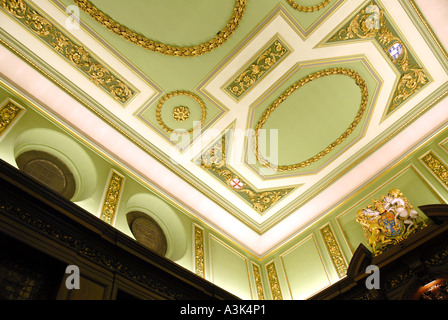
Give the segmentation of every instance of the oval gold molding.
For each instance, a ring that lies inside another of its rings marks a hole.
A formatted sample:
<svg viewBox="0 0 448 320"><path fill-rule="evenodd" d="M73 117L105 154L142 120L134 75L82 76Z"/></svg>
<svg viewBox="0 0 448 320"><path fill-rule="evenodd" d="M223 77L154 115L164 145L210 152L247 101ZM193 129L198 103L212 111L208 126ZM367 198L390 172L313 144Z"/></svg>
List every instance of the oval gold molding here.
<svg viewBox="0 0 448 320"><path fill-rule="evenodd" d="M320 10L330 3L332 1L330 0L325 0L320 3L320 4L312 6L303 6L297 3L293 0L286 0L290 6L291 5L294 9L304 12L312 12Z"/></svg>
<svg viewBox="0 0 448 320"><path fill-rule="evenodd" d="M169 99L176 96L183 95L187 96L194 99L198 103L201 108L201 115L200 126L202 126L205 121L206 117L206 107L204 101L200 97L193 93L188 91L179 90L175 91L169 93L162 97L157 106L156 111L156 117L158 122L163 129L169 133L171 133L176 130L167 126L162 119L161 112L163 104ZM186 134L186 133L190 134L197 128L193 128L185 132L186 131L178 132L181 134Z"/></svg>
<svg viewBox="0 0 448 320"><path fill-rule="evenodd" d="M356 72L352 70L344 68L334 68L316 72L301 79L286 90L281 96L277 98L275 102L267 108L258 122L255 128L255 152L257 159L263 166L280 172L291 171L305 167L319 160L330 152L350 135L359 123L367 107L368 101L368 90L364 79ZM357 114L354 120L341 136L338 138L325 149L314 156L304 161L290 165L283 165L275 166L259 155L259 132L263 127L269 117L275 110L284 101L297 90L313 80L332 75L342 75L350 77L355 80L356 84L361 88L361 103Z"/></svg>
<svg viewBox="0 0 448 320"><path fill-rule="evenodd" d="M214 38L202 44L189 47L184 47L169 45L154 41L132 31L109 17L97 8L88 0L73 0L79 8L88 13L91 17L114 33L139 46L150 51L157 52L167 55L182 57L188 57L201 55L209 52L221 46L236 30L243 16L246 6L246 0L236 0L234 11L230 19L224 29L219 32Z"/></svg>

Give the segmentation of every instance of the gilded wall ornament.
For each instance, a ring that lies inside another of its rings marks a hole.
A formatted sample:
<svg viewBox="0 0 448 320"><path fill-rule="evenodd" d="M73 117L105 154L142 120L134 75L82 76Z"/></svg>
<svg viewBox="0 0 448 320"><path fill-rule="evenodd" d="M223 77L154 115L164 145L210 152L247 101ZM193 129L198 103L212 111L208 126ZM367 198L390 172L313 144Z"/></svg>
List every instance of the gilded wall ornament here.
<svg viewBox="0 0 448 320"><path fill-rule="evenodd" d="M379 255L390 247L406 239L412 234L426 226L426 224L414 208L398 189L391 189L386 196L383 196L379 201L378 199L372 200L372 204L367 205L367 207L359 210L356 215L356 220L363 228L367 242L372 248L374 256Z"/></svg>
<svg viewBox="0 0 448 320"><path fill-rule="evenodd" d="M195 273L200 276L200 277L205 278L205 261L204 240L204 233L203 229L196 225L194 225L194 248L195 254L194 258L195 266Z"/></svg>
<svg viewBox="0 0 448 320"><path fill-rule="evenodd" d="M369 39L376 40L387 54L400 72L401 76L391 103L387 111L387 115L398 107L412 95L420 90L428 81L428 77L423 69L412 56L407 47L397 34L392 28L383 9L373 3L360 11L352 20L347 27L341 28L328 42L358 39Z"/></svg>
<svg viewBox="0 0 448 320"><path fill-rule="evenodd" d="M281 289L274 261L273 261L266 265L266 267L268 278L268 280L270 287L273 301L274 300L283 300Z"/></svg>
<svg viewBox="0 0 448 320"><path fill-rule="evenodd" d="M171 128L166 125L162 118L162 108L164 103L169 99L176 96L181 96L181 95L189 97L195 100L199 105L201 109L201 117L200 122L197 126L202 126L204 123L207 115L206 106L202 99L197 95L188 91L181 90L175 91L169 93L162 97L157 106L156 111L156 116L157 120L160 125L166 132L171 133L176 132L174 133L187 134L185 133L192 134L196 127L190 129L186 131L176 131L176 129ZM183 117L185 121L185 113ZM173 115L174 117L174 112Z"/></svg>
<svg viewBox="0 0 448 320"><path fill-rule="evenodd" d="M430 152L420 159L422 160L422 161L425 165L435 176L447 189L448 187L448 166L443 163L433 152Z"/></svg>
<svg viewBox="0 0 448 320"><path fill-rule="evenodd" d="M90 79L91 82L104 90L115 99L121 103L125 103L133 97L134 91L127 85L102 64L98 61L83 47L77 44L68 37L46 19L24 0L9 1L5 0L0 0L0 7L5 10L36 35L44 42Z"/></svg>
<svg viewBox="0 0 448 320"><path fill-rule="evenodd" d="M188 119L190 115L189 108L184 106L178 106L173 109L173 118L177 121L182 122Z"/></svg>
<svg viewBox="0 0 448 320"><path fill-rule="evenodd" d="M134 44L135 44L147 50L160 53L171 56L184 57L198 56L209 52L221 46L237 29L244 14L246 6L246 0L236 0L232 16L223 30L222 30L212 39L204 43L197 45L188 47L184 47L166 44L149 39L142 35L136 33L124 26L120 24L110 17L105 14L97 8L88 0L73 0L78 7L87 13L96 21L108 29L115 34L120 36Z"/></svg>
<svg viewBox="0 0 448 320"><path fill-rule="evenodd" d="M118 205L124 183L124 177L120 175L116 172L112 171L107 188L102 207L100 214L100 219L112 225L115 221L116 215L118 209Z"/></svg>
<svg viewBox="0 0 448 320"><path fill-rule="evenodd" d="M265 300L264 287L263 289L262 278L260 268L259 266L253 263L252 263L255 280L257 294L258 300Z"/></svg>
<svg viewBox="0 0 448 320"><path fill-rule="evenodd" d="M345 259L340 248L336 238L329 224L328 224L321 229L321 233L324 240L325 244L332 259L334 265L340 278L344 277L346 275L348 267Z"/></svg>
<svg viewBox="0 0 448 320"><path fill-rule="evenodd" d="M294 188L288 188L275 190L261 191L259 192L253 189L252 187L236 174L233 173L226 165L226 140L224 135L223 137L201 156L201 161L200 163L202 168L214 174L219 179L224 182L227 186L242 196L246 201L250 203L255 210L260 213L264 212L288 194Z"/></svg>
<svg viewBox="0 0 448 320"><path fill-rule="evenodd" d="M298 11L307 12L314 12L320 10L326 6L332 1L330 0L325 0L318 4L319 5L308 6L304 6L297 3L296 1L292 0L286 0L288 4Z"/></svg>
<svg viewBox="0 0 448 320"><path fill-rule="evenodd" d="M2 136L12 125L17 119L19 116L24 110L23 108L10 100L9 99L0 109L0 136Z"/></svg>
<svg viewBox="0 0 448 320"><path fill-rule="evenodd" d="M275 68L278 64L290 51L280 38L276 37L272 43L267 48L263 50L261 54L254 58L248 67L247 67L227 85L225 90L233 96L234 98L239 99L247 93L249 89L255 86L258 81L264 77L267 73Z"/></svg>
<svg viewBox="0 0 448 320"><path fill-rule="evenodd" d="M344 68L334 68L320 71L319 71L305 77L294 84L290 87L267 108L256 125L255 130L254 152L259 163L266 167L278 172L291 171L306 167L319 160L329 153L346 139L355 129L361 120L367 107L369 97L367 85L364 79L356 72L352 70ZM348 128L344 132L344 133L323 150L314 156L304 161L290 165L274 165L262 157L259 152L259 133L272 113L289 97L296 91L310 82L330 75L341 75L351 77L361 89L361 101L359 109L354 119Z"/></svg>

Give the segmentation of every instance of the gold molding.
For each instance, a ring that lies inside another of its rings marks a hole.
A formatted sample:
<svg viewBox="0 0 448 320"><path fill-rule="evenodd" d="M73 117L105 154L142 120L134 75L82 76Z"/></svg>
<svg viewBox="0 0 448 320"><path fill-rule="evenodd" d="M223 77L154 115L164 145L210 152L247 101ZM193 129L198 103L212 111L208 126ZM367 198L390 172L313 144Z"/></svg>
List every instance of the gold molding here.
<svg viewBox="0 0 448 320"><path fill-rule="evenodd" d="M104 90L117 101L123 104L130 100L135 93L131 88L118 78L100 62L96 60L88 50L82 46L77 44L62 32L41 14L24 0L18 0L14 2L4 0L0 0L0 6L33 33L38 36L46 44L70 63L76 67L78 71L87 76L92 83Z"/></svg>
<svg viewBox="0 0 448 320"><path fill-rule="evenodd" d="M268 280L270 287L272 298L274 300L283 300L283 298L280 285L276 268L275 263L275 261L272 261L265 266L266 268L267 273L268 277Z"/></svg>
<svg viewBox="0 0 448 320"><path fill-rule="evenodd" d="M194 227L194 270L197 275L203 278L205 278L205 260L204 237L204 231L202 228L195 224Z"/></svg>
<svg viewBox="0 0 448 320"><path fill-rule="evenodd" d="M326 247L331 257L333 264L337 271L339 278L345 277L348 267L347 263L340 247L329 222L325 226L320 229L322 237L324 241Z"/></svg>
<svg viewBox="0 0 448 320"><path fill-rule="evenodd" d="M104 195L102 208L100 214L100 219L112 225L114 224L117 212L121 194L123 189L124 183L125 178L116 171L112 169L110 175L108 185Z"/></svg>
<svg viewBox="0 0 448 320"><path fill-rule="evenodd" d="M266 109L255 127L255 141L254 150L256 157L260 164L277 172L292 171L305 167L319 160L332 151L337 146L345 140L354 130L361 120L367 107L369 97L367 85L364 79L356 72L352 70L344 68L333 68L316 72L303 78L291 86ZM259 133L269 117L280 105L283 102L297 90L314 80L331 75L344 75L352 78L361 89L361 103L358 112L353 121L343 134L332 143L325 149L314 156L304 161L290 165L273 165L259 154Z"/></svg>
<svg viewBox="0 0 448 320"><path fill-rule="evenodd" d="M179 91L174 91L167 94L162 97L159 102L157 106L156 113L156 117L159 124L166 132L170 133L174 132L179 133L173 129L167 126L162 119L161 114L162 107L165 102L169 99L176 96L184 95L193 99L198 103L201 108L201 120L199 126L202 126L205 121L207 113L205 104L201 98L197 95L191 92L182 90L177 90ZM185 134L186 133L191 134L197 128L195 127L185 131L178 132L181 134Z"/></svg>
<svg viewBox="0 0 448 320"><path fill-rule="evenodd" d="M252 262L253 271L254 275L256 288L258 300L263 300L267 299L265 297L261 274L260 267L256 264Z"/></svg>
<svg viewBox="0 0 448 320"><path fill-rule="evenodd" d="M297 3L293 0L286 0L289 5L295 9L299 11L306 12L314 12L320 10L326 6L332 1L330 0L323 0L320 4L311 6L303 6Z"/></svg>
<svg viewBox="0 0 448 320"><path fill-rule="evenodd" d="M25 110L25 109L21 107L21 106L9 99L7 99L0 108L0 137L4 135L6 131L8 131L18 119Z"/></svg>
<svg viewBox="0 0 448 320"><path fill-rule="evenodd" d="M430 151L420 158L420 159L427 168L438 180L438 181L442 183L444 187L448 189L448 166L432 151Z"/></svg>
<svg viewBox="0 0 448 320"><path fill-rule="evenodd" d="M97 8L88 0L73 0L78 7L90 15L92 19L93 19L105 27L115 34L122 37L128 41L150 51L172 56L183 57L188 57L201 55L209 52L221 46L235 31L238 27L243 16L246 6L246 0L236 0L234 11L225 28L219 32L214 38L203 44L187 47L183 47L165 44L151 40L140 34L135 33L126 27L120 24L110 17L109 17Z"/></svg>

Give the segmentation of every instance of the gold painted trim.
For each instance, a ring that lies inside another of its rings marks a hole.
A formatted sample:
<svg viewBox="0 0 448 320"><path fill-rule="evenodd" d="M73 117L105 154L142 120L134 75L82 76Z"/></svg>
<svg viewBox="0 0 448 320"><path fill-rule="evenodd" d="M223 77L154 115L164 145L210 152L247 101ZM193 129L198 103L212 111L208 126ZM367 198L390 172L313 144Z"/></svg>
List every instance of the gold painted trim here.
<svg viewBox="0 0 448 320"><path fill-rule="evenodd" d="M190 134L194 132L197 128L202 126L205 121L207 113L205 104L201 98L197 95L191 92L182 90L179 90L168 93L161 98L157 106L156 113L156 117L159 124L166 132L170 133L175 132L178 134ZM197 126L186 131L183 130L179 132L167 126L162 119L161 114L162 107L165 102L169 99L176 96L181 96L179 95L183 95L194 99L198 103L201 109L201 118L200 122Z"/></svg>
<svg viewBox="0 0 448 320"><path fill-rule="evenodd" d="M99 218L104 221L111 225L114 225L118 209L119 202L124 185L125 178L120 174L116 171L112 169L110 175L108 184L103 199L103 203Z"/></svg>
<svg viewBox="0 0 448 320"><path fill-rule="evenodd" d="M194 223L193 229L194 227L194 273L203 278L205 278L205 259L204 238L205 240L204 233L204 229L195 224Z"/></svg>
<svg viewBox="0 0 448 320"><path fill-rule="evenodd" d="M109 17L97 8L88 0L73 0L78 7L90 15L92 19L93 19L105 27L115 34L147 50L160 53L171 56L184 57L189 57L201 55L209 52L221 46L237 29L244 14L246 6L246 0L236 0L234 11L225 28L219 32L214 38L203 44L187 47L174 46L165 44L151 40L140 34L135 33L126 27L120 24L113 19Z"/></svg>
<svg viewBox="0 0 448 320"><path fill-rule="evenodd" d="M256 264L253 261L252 263L253 271L254 275L256 288L258 300L266 300L262 279L260 267Z"/></svg>
<svg viewBox="0 0 448 320"><path fill-rule="evenodd" d="M91 56L93 55L82 46L77 44L61 31L33 7L24 0L18 0L14 3L9 1L2 0L0 3L0 8L2 8L36 36L44 43L50 47L58 54L66 60L98 87L106 91L109 95L122 104L124 104L130 100L135 93L124 81L119 79L101 63Z"/></svg>
<svg viewBox="0 0 448 320"><path fill-rule="evenodd" d="M448 189L448 165L438 157L434 151L431 150L421 157L419 159L425 166L437 179L444 187Z"/></svg>
<svg viewBox="0 0 448 320"><path fill-rule="evenodd" d="M283 298L278 276L275 264L275 261L273 260L265 266L268 278L271 294L273 300L283 300Z"/></svg>
<svg viewBox="0 0 448 320"><path fill-rule="evenodd" d="M260 164L277 172L292 171L305 167L319 160L332 151L337 146L345 140L354 130L361 120L367 107L369 98L368 89L364 79L356 72L352 70L344 68L332 68L314 73L303 78L290 87L267 108L255 128L255 155ZM259 154L259 133L269 117L280 105L284 101L297 90L314 80L331 75L341 75L348 76L354 80L361 90L361 103L357 114L351 124L339 138L338 138L325 149L314 156L304 161L291 165L273 165Z"/></svg>
<svg viewBox="0 0 448 320"><path fill-rule="evenodd" d="M299 11L306 12L313 12L321 10L323 8L328 5L331 1L332 0L325 0L320 3L321 4L310 6L303 6L297 3L293 0L286 0L289 5L295 9Z"/></svg>
<svg viewBox="0 0 448 320"><path fill-rule="evenodd" d="M339 278L341 278L345 276L347 272L348 266L347 262L338 242L337 238L335 236L332 228L329 221L325 226L320 229L321 235L324 241L326 247L331 257L334 266L338 274Z"/></svg>
<svg viewBox="0 0 448 320"><path fill-rule="evenodd" d="M25 111L25 109L11 99L7 98L1 105L0 110L0 137L3 137L12 127L17 122L20 117Z"/></svg>

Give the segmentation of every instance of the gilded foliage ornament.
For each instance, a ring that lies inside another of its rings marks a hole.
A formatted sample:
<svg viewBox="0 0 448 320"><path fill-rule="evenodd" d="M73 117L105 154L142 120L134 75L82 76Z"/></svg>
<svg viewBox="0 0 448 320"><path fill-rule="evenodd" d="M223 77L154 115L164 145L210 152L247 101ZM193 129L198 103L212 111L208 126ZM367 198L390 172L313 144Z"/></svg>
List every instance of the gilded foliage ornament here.
<svg viewBox="0 0 448 320"><path fill-rule="evenodd" d="M91 82L100 87L110 94L113 98L122 103L127 102L134 94L133 90L91 55L84 47L77 44L60 31L57 27L52 24L42 15L34 9L24 0L6 1L8 0L0 0L0 6L36 35L54 50L67 60L90 79Z"/></svg>
<svg viewBox="0 0 448 320"><path fill-rule="evenodd" d="M171 128L166 125L162 118L162 108L165 102L169 99L178 96L186 96L191 98L195 100L199 105L201 109L201 117L200 122L197 126L201 126L205 123L207 113L205 104L201 98L197 95L191 92L183 90L177 90L169 93L162 97L159 102L156 109L156 118L161 127L168 133L187 134L191 134L197 128L195 127L188 130L178 130ZM176 107L173 113L174 118L179 121L185 121L189 116L189 111L187 107L182 106L180 107Z"/></svg>
<svg viewBox="0 0 448 320"><path fill-rule="evenodd" d="M88 0L73 0L78 7L87 13L96 21L108 29L115 34L120 36L129 41L147 50L171 56L184 57L189 57L201 55L209 52L221 46L237 29L244 14L246 6L246 0L236 0L233 13L225 28L219 32L214 38L204 43L197 45L188 47L184 47L166 44L149 39L142 35L135 32L120 24L110 17L105 14L97 8Z"/></svg>
<svg viewBox="0 0 448 320"><path fill-rule="evenodd" d="M280 39L275 39L275 41L266 49L246 68L225 88L233 97L239 99L264 76L278 64L289 52L289 50Z"/></svg>
<svg viewBox="0 0 448 320"><path fill-rule="evenodd" d="M418 65L411 56L406 45L389 26L384 10L372 2L373 3L363 9L354 17L346 28L342 28L339 32L328 41L331 42L355 39L372 39L377 41L393 62L401 73L401 77L398 84L391 104L387 112L388 114L398 107L412 95L417 92L428 82L428 78L423 68Z"/></svg>
<svg viewBox="0 0 448 320"><path fill-rule="evenodd" d="M406 239L412 234L426 226L426 224L401 191L397 189L391 189L386 196L383 196L379 201L378 199L372 200L372 204L367 205L367 207L359 210L356 215L356 221L361 224L364 230L364 234L368 243L372 248L374 256L379 255L390 247Z"/></svg>
<svg viewBox="0 0 448 320"><path fill-rule="evenodd" d="M292 0L286 0L289 5L295 9L299 11L306 12L314 12L320 10L326 6L332 1L330 0L325 0L318 4L319 5L308 6L304 6L297 3L296 1Z"/></svg>
<svg viewBox="0 0 448 320"><path fill-rule="evenodd" d="M243 196L252 206L257 212L262 213L271 207L289 193L294 188L264 191L259 192L250 187L246 182L237 175L233 173L230 169L226 167L226 150L225 135L216 144L201 156L201 167L206 170L212 172L223 181L231 188Z"/></svg>

